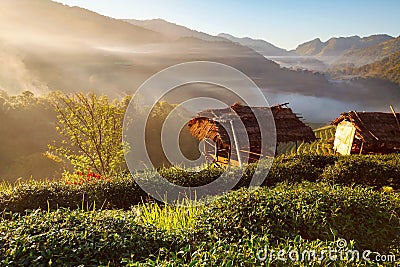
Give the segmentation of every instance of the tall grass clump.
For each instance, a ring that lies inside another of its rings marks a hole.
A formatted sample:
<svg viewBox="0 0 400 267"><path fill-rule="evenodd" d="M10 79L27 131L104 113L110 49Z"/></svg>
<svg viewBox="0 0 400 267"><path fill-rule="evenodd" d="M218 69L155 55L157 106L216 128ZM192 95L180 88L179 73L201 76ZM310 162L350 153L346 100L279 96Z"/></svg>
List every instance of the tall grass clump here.
<svg viewBox="0 0 400 267"><path fill-rule="evenodd" d="M150 203L145 203L141 205L138 205L133 208L138 214L139 222L146 225L152 225L159 229L169 231L189 231L194 229L199 216L204 210L204 206L197 204L194 202L184 199L177 205L163 205L154 202Z"/></svg>

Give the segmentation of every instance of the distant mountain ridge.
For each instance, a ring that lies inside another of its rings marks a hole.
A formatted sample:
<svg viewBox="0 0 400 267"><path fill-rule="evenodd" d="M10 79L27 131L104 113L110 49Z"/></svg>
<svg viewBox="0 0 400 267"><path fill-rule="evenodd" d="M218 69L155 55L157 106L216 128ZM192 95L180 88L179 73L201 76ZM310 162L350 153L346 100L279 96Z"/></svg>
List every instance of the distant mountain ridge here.
<svg viewBox="0 0 400 267"><path fill-rule="evenodd" d="M282 66L293 69L307 69L313 71L320 71L325 72L330 66L344 63L359 66L373 62L384 58L397 51L397 46L400 46L394 37L384 34L380 34L363 37L356 36L344 37L334 37L324 42L317 38L299 45L295 50L288 51L263 40L258 40L247 37L239 38L226 33L222 33L217 36L250 48L264 56L278 63Z"/></svg>
<svg viewBox="0 0 400 267"><path fill-rule="evenodd" d="M160 19L143 20L129 19L125 19L123 20L133 25L137 26L153 31L160 33L173 40L177 40L181 38L191 37L206 41L225 41L222 38L214 36L198 31L193 30L183 26Z"/></svg>
<svg viewBox="0 0 400 267"><path fill-rule="evenodd" d="M233 42L235 42L253 49L254 50L259 53L266 57L271 56L291 56L295 55L295 53L287 51L287 50L280 48L264 40L258 39L254 39L247 37L241 38L235 37L229 34L223 33L218 34L218 36L219 37L225 38Z"/></svg>
<svg viewBox="0 0 400 267"><path fill-rule="evenodd" d="M333 115L326 111L319 113L309 109L313 100L319 103L335 103L330 110L338 109L336 104L344 102L352 106L356 103L379 109L383 104L393 101L400 103L397 85L385 81L372 79L364 80L333 81L325 74L298 68L298 71L288 69L268 59L253 49L217 36L204 41L211 35L198 33L182 26L170 24L166 26L176 29L173 35L165 29L151 30L123 21L104 16L82 8L72 7L47 0L0 0L0 87L9 93L17 94L25 90L36 90L35 93L57 90L67 93L79 91L86 92L93 92L119 98L135 92L144 81L161 70L177 64L194 61L211 61L228 65L244 73L256 83L258 87L276 103L289 100L295 103L300 112L307 113L310 118L321 121ZM205 92L194 87L181 89L171 101L178 101L185 98L201 97L206 93L229 102L239 101L236 97L215 86ZM375 98L378 91L380 98Z"/></svg>
<svg viewBox="0 0 400 267"><path fill-rule="evenodd" d="M319 53L320 53L325 43L324 43L318 38L312 40L299 45L298 46L295 50L295 52L297 55L306 56L315 56Z"/></svg>
<svg viewBox="0 0 400 267"><path fill-rule="evenodd" d="M357 67L372 63L373 62L378 61L390 56L396 52L400 51L400 35L399 37L390 39L390 40L383 42L373 46L363 48L353 49L347 51L338 59L334 63L335 66L346 64L351 64Z"/></svg>
<svg viewBox="0 0 400 267"><path fill-rule="evenodd" d="M314 94L322 88L329 88L333 86L321 75L286 70L253 50L247 47L220 37L211 37L221 41L208 41L201 39L210 35L200 33L193 35L191 30L181 26L160 22L187 33L178 36L186 36L175 40L170 36L123 21L104 16L82 8L72 7L47 0L0 0L0 43L4 42L8 46L0 46L0 55L7 54L5 66L11 65L16 67L11 73L18 73L21 77L13 75L0 75L0 87L9 92L10 84L14 95L24 90L34 90L38 84L46 90L59 90L65 92L94 90L114 97L132 93L147 79L156 73L175 64L192 61L210 61L222 63L238 69L257 82L258 86L276 92L290 92L294 90L306 94ZM333 90L326 90L327 94Z"/></svg>
<svg viewBox="0 0 400 267"><path fill-rule="evenodd" d="M295 50L296 54L303 56L333 57L337 57L341 55L347 51L351 49L358 49L362 48L369 47L394 39L394 37L384 34L380 34L378 35L373 35L366 37L362 38L358 36L344 37L337 37L331 38L327 41L323 42L318 38L305 43L299 45Z"/></svg>
<svg viewBox="0 0 400 267"><path fill-rule="evenodd" d="M45 36L58 41L57 46L62 45L62 41L67 39L72 42L82 39L88 42L95 42L113 45L113 44L146 43L166 41L166 38L156 32L115 19L98 14L92 11L77 7L69 7L65 5L47 0L0 0L0 21L1 25L0 38L21 42L34 41L41 44L46 42L40 37ZM22 34L15 34L22 29L27 33L25 38L17 38ZM25 9L29 6L29 10Z"/></svg>
<svg viewBox="0 0 400 267"><path fill-rule="evenodd" d="M139 27L161 34L170 40L176 41L182 38L194 38L205 41L212 42L218 42L229 41L249 48L266 57L278 62L282 61L284 66L297 67L308 69L310 65L302 59L287 59L287 64L283 58L272 58L275 57L290 57L301 56L314 57L314 61L319 63L322 67L317 67L317 70L324 71L327 67L322 66L327 63L327 65L339 63L350 63L358 58L358 54L351 58L351 53L354 53L365 48L369 48L394 39L395 38L386 34L380 34L363 37L356 36L344 37L334 37L324 42L317 38L308 42L301 44L294 50L289 51L278 47L264 40L247 37L240 38L226 33L221 33L217 36L210 35L202 32L196 31L186 27L160 19L143 20L127 19L124 21ZM365 64L387 57L389 53L363 62ZM344 62L340 62L339 58L344 59ZM295 66L290 62L297 62ZM359 63L354 65L362 66Z"/></svg>

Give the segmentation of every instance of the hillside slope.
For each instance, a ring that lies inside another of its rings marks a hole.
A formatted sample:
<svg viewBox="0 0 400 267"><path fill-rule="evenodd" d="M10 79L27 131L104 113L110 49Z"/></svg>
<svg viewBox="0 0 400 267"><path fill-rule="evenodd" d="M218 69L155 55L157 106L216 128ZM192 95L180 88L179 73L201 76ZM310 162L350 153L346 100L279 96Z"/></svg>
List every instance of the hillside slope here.
<svg viewBox="0 0 400 267"><path fill-rule="evenodd" d="M384 79L388 80L399 85L400 87L400 51L395 53L394 53L388 57L360 67L343 66L342 68L332 69L330 70L330 74L338 78L345 78L346 76L355 77L370 77Z"/></svg>
<svg viewBox="0 0 400 267"><path fill-rule="evenodd" d="M327 88L326 93L332 85L321 75L283 70L276 64L249 48L227 40L214 42L206 41L192 37L187 37L173 40L162 34L122 21L103 16L81 8L67 6L47 0L5 0L0 2L0 41L15 50L15 55L22 59L23 67L29 75L50 90L75 91L87 91L91 90L116 96L134 92L148 77L167 67L179 63L196 60L214 61L230 65L242 71L256 81L260 87L279 92L289 92L294 91L306 94L315 94L322 88ZM7 87L8 81L2 81L3 87Z"/></svg>
<svg viewBox="0 0 400 267"><path fill-rule="evenodd" d="M299 45L295 50L296 54L304 56L334 57L340 56L347 51L351 49L357 49L369 47L385 42L394 38L388 35L382 34L380 35L373 35L366 37L362 38L358 36L342 37L337 37L331 38L327 41L323 42L318 38L308 42Z"/></svg>
<svg viewBox="0 0 400 267"><path fill-rule="evenodd" d="M294 53L278 47L266 41L258 39L254 39L247 37L241 38L235 37L229 34L223 33L222 33L218 35L218 36L240 44L251 48L262 55L267 57L270 56L291 56L295 55Z"/></svg>
<svg viewBox="0 0 400 267"><path fill-rule="evenodd" d="M160 33L172 40L177 40L181 38L187 37L191 37L206 41L224 41L224 39L201 32L190 29L184 26L169 22L162 19L141 20L131 19L127 19L123 20L131 24L150 30Z"/></svg>
<svg viewBox="0 0 400 267"><path fill-rule="evenodd" d="M2 0L0 4L0 18L1 36L20 44L25 41L36 42L50 42L45 45L53 44L58 47L64 45L61 41L75 42L85 40L85 43L93 43L127 45L133 43L148 43L165 40L167 39L156 32L132 25L126 22L100 15L94 12L77 7L69 7L62 4L46 0Z"/></svg>
<svg viewBox="0 0 400 267"><path fill-rule="evenodd" d="M9 93L14 94L27 90L34 91L59 90L64 92L89 91L114 97L120 97L127 94L132 94L143 82L156 73L175 64L199 60L223 63L238 69L250 77L265 93L267 97L278 99L283 102L296 96L307 96L314 101L316 107L321 106L320 99L332 99L336 101L349 103L353 106L358 104L373 109L381 109L386 103L396 101L400 103L397 86L376 80L357 80L341 83L328 81L325 75L304 70L296 71L285 69L248 47L227 40L219 41L207 41L188 36L177 39L173 39L163 34L122 21L103 16L81 8L67 6L48 0L1 0L0 5L0 44L0 54L5 62L15 62L11 72L7 71L0 75L0 86ZM174 101L209 94L231 103L241 100L236 96L227 96L226 91L216 90L215 86L206 91L195 88L182 90ZM296 97L296 102L301 102L298 106L300 113L312 106L309 102L303 102ZM331 111L325 111L326 119L334 116ZM380 98L371 97L375 95L379 87ZM314 112L309 112L307 116L313 116Z"/></svg>
<svg viewBox="0 0 400 267"><path fill-rule="evenodd" d="M320 53L325 44L318 38L315 39L299 45L298 46L295 50L295 53L301 56L315 56L319 53Z"/></svg>
<svg viewBox="0 0 400 267"><path fill-rule="evenodd" d="M399 37L377 44L377 45L365 48L355 49L350 50L343 54L344 55L334 62L334 65L337 66L345 64L351 64L355 66L362 66L382 59L391 55L396 52L400 51L400 35Z"/></svg>

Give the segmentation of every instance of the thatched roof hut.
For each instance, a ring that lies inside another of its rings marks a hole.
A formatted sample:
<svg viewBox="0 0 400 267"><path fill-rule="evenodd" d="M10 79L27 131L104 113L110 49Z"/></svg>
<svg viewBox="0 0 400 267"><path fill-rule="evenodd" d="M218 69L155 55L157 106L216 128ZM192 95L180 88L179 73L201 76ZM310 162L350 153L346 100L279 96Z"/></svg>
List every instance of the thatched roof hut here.
<svg viewBox="0 0 400 267"><path fill-rule="evenodd" d="M343 114L332 122L332 124L337 126L335 137L334 146L335 151L343 155L356 154L379 153L390 153L400 151L400 113L362 112L351 111Z"/></svg>
<svg viewBox="0 0 400 267"><path fill-rule="evenodd" d="M317 140L311 128L301 121L299 117L285 104L271 107L251 107L238 104L233 104L230 108L206 110L199 113L197 117L192 119L188 124L191 134L200 140L211 139L216 145L215 152L215 156L218 162L218 156L222 157L229 158L230 152L235 152L235 148L231 151L230 136L243 136L247 135L249 140L249 147L243 148L239 150L248 156L250 162L257 160L263 155L261 145L261 135L259 125L256 117L261 116L265 116L270 117L272 112L276 129L276 142L295 142L300 141L311 142ZM233 127L229 127L229 123L237 125L239 119L246 128L236 126L233 133ZM274 154L276 148L272 148Z"/></svg>

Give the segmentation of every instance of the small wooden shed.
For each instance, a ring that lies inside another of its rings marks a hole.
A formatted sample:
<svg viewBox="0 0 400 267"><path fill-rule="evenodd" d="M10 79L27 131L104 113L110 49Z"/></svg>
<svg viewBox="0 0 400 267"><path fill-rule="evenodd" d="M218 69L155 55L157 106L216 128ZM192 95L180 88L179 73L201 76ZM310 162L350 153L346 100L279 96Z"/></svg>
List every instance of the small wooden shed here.
<svg viewBox="0 0 400 267"><path fill-rule="evenodd" d="M271 107L252 107L236 104L224 109L213 109L200 112L197 117L189 121L188 125L193 136L205 142L204 153L206 157L211 157L215 161L227 164L233 163L237 165L242 165L242 159L247 158L247 162L254 162L263 157L268 155L262 154L261 141L261 136L259 124L254 113L258 116L270 116L272 111L276 129L276 142L295 142L299 141L312 142L316 140L313 130L303 122L300 119L291 109L287 107L288 103ZM239 148L234 144L230 144L230 135L235 141L237 136L242 136L247 134L249 141L249 146L245 148ZM240 119L245 127L234 127ZM273 156L275 153L276 147L269 148ZM215 144L206 141L211 139Z"/></svg>
<svg viewBox="0 0 400 267"><path fill-rule="evenodd" d="M380 154L398 152L400 151L400 114L395 112L391 113L373 112L362 112L353 111L341 114L341 116L334 120L331 124L337 126L334 143L334 151L342 155L359 154L370 154L375 153Z"/></svg>

